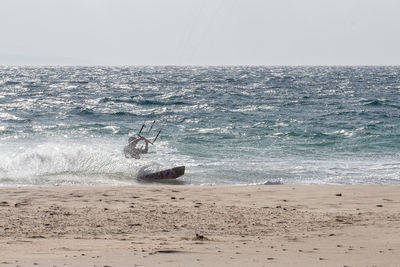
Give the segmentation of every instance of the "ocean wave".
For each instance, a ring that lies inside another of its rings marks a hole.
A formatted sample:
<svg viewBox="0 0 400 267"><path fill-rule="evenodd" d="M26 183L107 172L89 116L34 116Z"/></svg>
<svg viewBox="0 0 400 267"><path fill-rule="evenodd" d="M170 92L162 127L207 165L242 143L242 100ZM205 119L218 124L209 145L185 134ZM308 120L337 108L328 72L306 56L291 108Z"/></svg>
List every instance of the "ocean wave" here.
<svg viewBox="0 0 400 267"><path fill-rule="evenodd" d="M139 170L139 165L128 161L122 156L122 152L118 153L107 151L99 145L72 145L74 144L65 145L61 143L45 143L29 148L23 149L13 153L13 156L5 159L3 157L3 162L1 166L2 171L0 179L0 183L5 179L11 179L24 181L31 180L36 184L53 184L60 183L61 180L68 181L67 176L75 177L76 179L80 177L79 183L87 183L87 177L95 178L101 176L109 179L108 183L112 184L115 177L121 180L126 179L130 180L135 178ZM96 181L90 181L91 184Z"/></svg>
<svg viewBox="0 0 400 267"><path fill-rule="evenodd" d="M101 104L106 103L120 103L135 104L138 102L131 98L114 98L106 97L99 100L100 105Z"/></svg>
<svg viewBox="0 0 400 267"><path fill-rule="evenodd" d="M137 104L145 106L154 106L152 105L159 106L167 106L180 105L184 105L187 103L183 101L168 101L166 100L162 101L154 100L138 100L134 102L138 103Z"/></svg>
<svg viewBox="0 0 400 267"><path fill-rule="evenodd" d="M89 116L97 114L96 113L93 109L85 107L76 107L73 109L73 113L77 115L85 116Z"/></svg>
<svg viewBox="0 0 400 267"><path fill-rule="evenodd" d="M281 178L284 183L343 182L346 176L357 182L368 176L365 183L395 181L399 173L397 167L368 168L373 162L397 161L399 153L400 104L398 67L176 67L96 67L0 67L0 165L3 181L11 178L20 181L49 184L54 180L79 183L79 177L95 183L95 177L101 177L102 182L123 181L129 176L121 152L129 134L136 134L144 121L157 121L149 136L153 139L160 128L162 133L150 153L141 159L142 164L150 160L170 167L175 164L189 165L187 178L191 183L236 184L254 184ZM332 164L343 165L345 170L328 171ZM46 148L45 143L58 138L62 139ZM26 175L18 176L20 170L26 171ZM18 81L14 85L5 81ZM295 169L294 164L304 167Z"/></svg>
<svg viewBox="0 0 400 267"><path fill-rule="evenodd" d="M0 119L1 121L5 121L8 122L6 121L12 122L12 121L16 122L27 121L27 120L14 115L9 113L4 112L0 112Z"/></svg>
<svg viewBox="0 0 400 267"><path fill-rule="evenodd" d="M361 103L365 106L378 106L385 105L387 102L387 100L362 100Z"/></svg>

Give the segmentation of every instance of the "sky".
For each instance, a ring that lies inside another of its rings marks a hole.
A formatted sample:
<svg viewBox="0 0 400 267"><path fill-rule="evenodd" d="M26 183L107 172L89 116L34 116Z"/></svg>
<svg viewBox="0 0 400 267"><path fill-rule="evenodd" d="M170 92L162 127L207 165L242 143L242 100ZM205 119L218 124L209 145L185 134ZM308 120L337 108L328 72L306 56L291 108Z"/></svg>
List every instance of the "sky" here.
<svg viewBox="0 0 400 267"><path fill-rule="evenodd" d="M400 1L396 0L0 0L0 65L400 65Z"/></svg>

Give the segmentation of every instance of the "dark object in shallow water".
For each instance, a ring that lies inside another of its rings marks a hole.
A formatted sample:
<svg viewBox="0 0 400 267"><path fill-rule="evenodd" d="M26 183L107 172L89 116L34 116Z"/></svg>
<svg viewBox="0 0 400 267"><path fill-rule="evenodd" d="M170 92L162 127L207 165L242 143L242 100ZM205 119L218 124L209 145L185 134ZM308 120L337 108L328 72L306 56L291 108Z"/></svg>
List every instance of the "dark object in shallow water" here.
<svg viewBox="0 0 400 267"><path fill-rule="evenodd" d="M264 185L282 185L283 183L279 181L267 181L262 184Z"/></svg>
<svg viewBox="0 0 400 267"><path fill-rule="evenodd" d="M158 180L171 179L175 179L185 174L185 166L179 166L181 167L177 167L153 173L150 173L139 177L138 179L143 180Z"/></svg>

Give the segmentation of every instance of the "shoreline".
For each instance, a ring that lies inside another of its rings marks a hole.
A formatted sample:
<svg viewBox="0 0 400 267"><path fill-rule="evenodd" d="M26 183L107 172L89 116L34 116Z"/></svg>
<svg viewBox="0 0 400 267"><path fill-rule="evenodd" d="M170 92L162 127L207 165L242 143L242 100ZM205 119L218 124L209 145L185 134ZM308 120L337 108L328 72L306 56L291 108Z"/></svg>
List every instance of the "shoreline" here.
<svg viewBox="0 0 400 267"><path fill-rule="evenodd" d="M159 264L165 266L242 266L246 264L257 266L357 266L375 265L397 266L400 255L400 185L223 185L203 186L158 184L133 186L65 186L33 187L21 186L0 187L0 260L0 264L51 266L61 266L65 264L75 266L151 266Z"/></svg>

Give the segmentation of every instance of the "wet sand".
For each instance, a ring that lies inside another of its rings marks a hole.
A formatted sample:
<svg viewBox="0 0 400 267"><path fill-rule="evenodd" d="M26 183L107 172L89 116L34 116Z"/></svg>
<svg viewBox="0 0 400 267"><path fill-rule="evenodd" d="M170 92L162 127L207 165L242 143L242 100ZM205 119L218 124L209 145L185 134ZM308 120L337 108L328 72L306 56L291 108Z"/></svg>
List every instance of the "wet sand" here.
<svg viewBox="0 0 400 267"><path fill-rule="evenodd" d="M0 187L0 266L198 266L400 266L400 186L393 185L335 186L302 186L282 185L260 186L190 186L151 185L130 187Z"/></svg>

